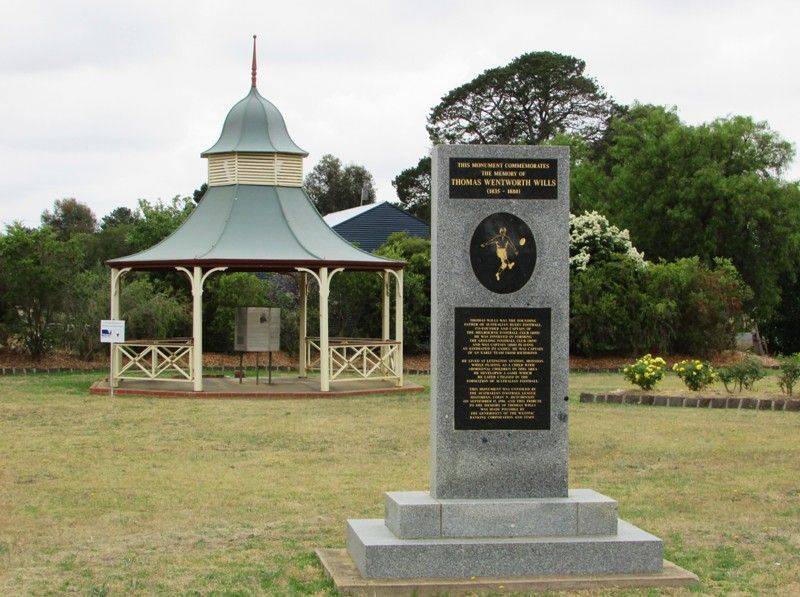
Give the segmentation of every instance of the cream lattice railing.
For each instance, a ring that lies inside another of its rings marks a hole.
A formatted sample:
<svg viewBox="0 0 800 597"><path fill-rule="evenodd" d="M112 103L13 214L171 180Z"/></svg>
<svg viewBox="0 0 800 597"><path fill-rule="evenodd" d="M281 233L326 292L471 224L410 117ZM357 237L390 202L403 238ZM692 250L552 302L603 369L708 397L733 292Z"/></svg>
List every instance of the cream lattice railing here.
<svg viewBox="0 0 800 597"><path fill-rule="evenodd" d="M330 381L377 380L396 380L400 378L402 343L393 340L337 338L329 338L330 371ZM319 338L306 338L306 359L309 369L319 369L320 351Z"/></svg>
<svg viewBox="0 0 800 597"><path fill-rule="evenodd" d="M178 340L142 340L114 344L117 370L114 374L115 379L169 379L175 381L192 381L193 369L193 348L191 339L182 339Z"/></svg>

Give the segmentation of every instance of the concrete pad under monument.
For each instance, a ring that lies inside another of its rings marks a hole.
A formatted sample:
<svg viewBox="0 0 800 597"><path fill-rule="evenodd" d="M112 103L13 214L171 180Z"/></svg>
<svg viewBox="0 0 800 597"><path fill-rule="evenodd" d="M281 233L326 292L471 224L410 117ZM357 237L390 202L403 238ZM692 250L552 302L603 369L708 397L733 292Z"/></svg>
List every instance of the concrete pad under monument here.
<svg viewBox="0 0 800 597"><path fill-rule="evenodd" d="M347 521L347 551L354 567L335 553L320 553L324 564L341 589L357 591L421 592L434 585L440 590L469 590L469 579L481 578L481 588L519 590L524 587L577 588L689 584L696 581L695 575L664 562L662 540L617 517L617 502L594 491L568 488L569 160L568 147L450 145L434 148L432 164L431 464L430 491L387 492L385 519ZM546 585L557 576L561 584Z"/></svg>

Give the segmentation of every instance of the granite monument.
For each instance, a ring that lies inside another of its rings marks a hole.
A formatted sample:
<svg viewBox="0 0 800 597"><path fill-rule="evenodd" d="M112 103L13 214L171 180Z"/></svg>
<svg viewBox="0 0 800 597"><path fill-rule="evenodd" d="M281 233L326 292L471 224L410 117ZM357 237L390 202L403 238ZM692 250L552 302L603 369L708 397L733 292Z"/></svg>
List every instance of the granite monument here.
<svg viewBox="0 0 800 597"><path fill-rule="evenodd" d="M664 575L662 540L618 518L616 501L590 489L568 489L569 148L562 147L451 145L434 148L432 164L432 261L431 466L429 491L388 492L385 497L385 519L347 521L347 549L358 572L364 579L452 579L540 577L635 576L656 585L667 576L693 581L691 573Z"/></svg>

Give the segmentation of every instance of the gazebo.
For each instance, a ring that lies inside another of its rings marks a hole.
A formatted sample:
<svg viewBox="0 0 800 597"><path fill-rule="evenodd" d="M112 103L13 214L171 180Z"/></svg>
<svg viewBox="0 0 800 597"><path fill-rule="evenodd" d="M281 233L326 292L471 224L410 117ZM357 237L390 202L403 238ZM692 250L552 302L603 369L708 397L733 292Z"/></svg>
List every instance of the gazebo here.
<svg viewBox="0 0 800 597"><path fill-rule="evenodd" d="M187 276L193 297L192 339L134 340L112 345L109 384L118 388L121 380L180 380L191 384L194 392L203 392L202 301L204 282L215 272L247 271L293 273L299 278L299 376L305 379L310 369L319 369L319 391L328 392L332 383L347 380L390 380L395 386L403 386L403 262L390 260L359 250L340 237L322 219L302 187L304 150L294 143L277 108L260 94L256 86L256 53L254 37L250 93L230 109L217 142L200 155L208 160L208 190L194 211L174 233L152 247L132 255L109 260L111 295L111 319L120 319L120 283L125 274L133 270L177 270ZM345 270L375 272L382 277L382 338L368 339L329 338L328 321L329 290L332 277ZM319 337L308 337L307 301L310 280L319 287ZM395 288L394 339L391 338L391 283Z"/></svg>

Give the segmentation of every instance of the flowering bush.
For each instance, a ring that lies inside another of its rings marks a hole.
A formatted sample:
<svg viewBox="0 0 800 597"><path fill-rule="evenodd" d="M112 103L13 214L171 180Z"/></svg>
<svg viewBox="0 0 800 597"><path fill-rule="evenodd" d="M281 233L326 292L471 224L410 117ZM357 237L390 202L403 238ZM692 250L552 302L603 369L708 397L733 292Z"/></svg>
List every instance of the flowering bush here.
<svg viewBox="0 0 800 597"><path fill-rule="evenodd" d="M704 389L718 379L717 373L710 363L695 359L693 360L684 360L673 365L673 369L690 390L697 391Z"/></svg>
<svg viewBox="0 0 800 597"><path fill-rule="evenodd" d="M644 257L631 243L628 230L621 230L616 226L611 225L606 217L595 211L570 216L570 266L573 271L584 271L589 264L608 260L611 256L620 255L629 257L638 265L644 265Z"/></svg>
<svg viewBox="0 0 800 597"><path fill-rule="evenodd" d="M622 371L624 377L633 384L638 386L643 390L651 390L663 378L666 367L666 363L663 358L657 357L647 354L639 359L633 364L625 366Z"/></svg>

